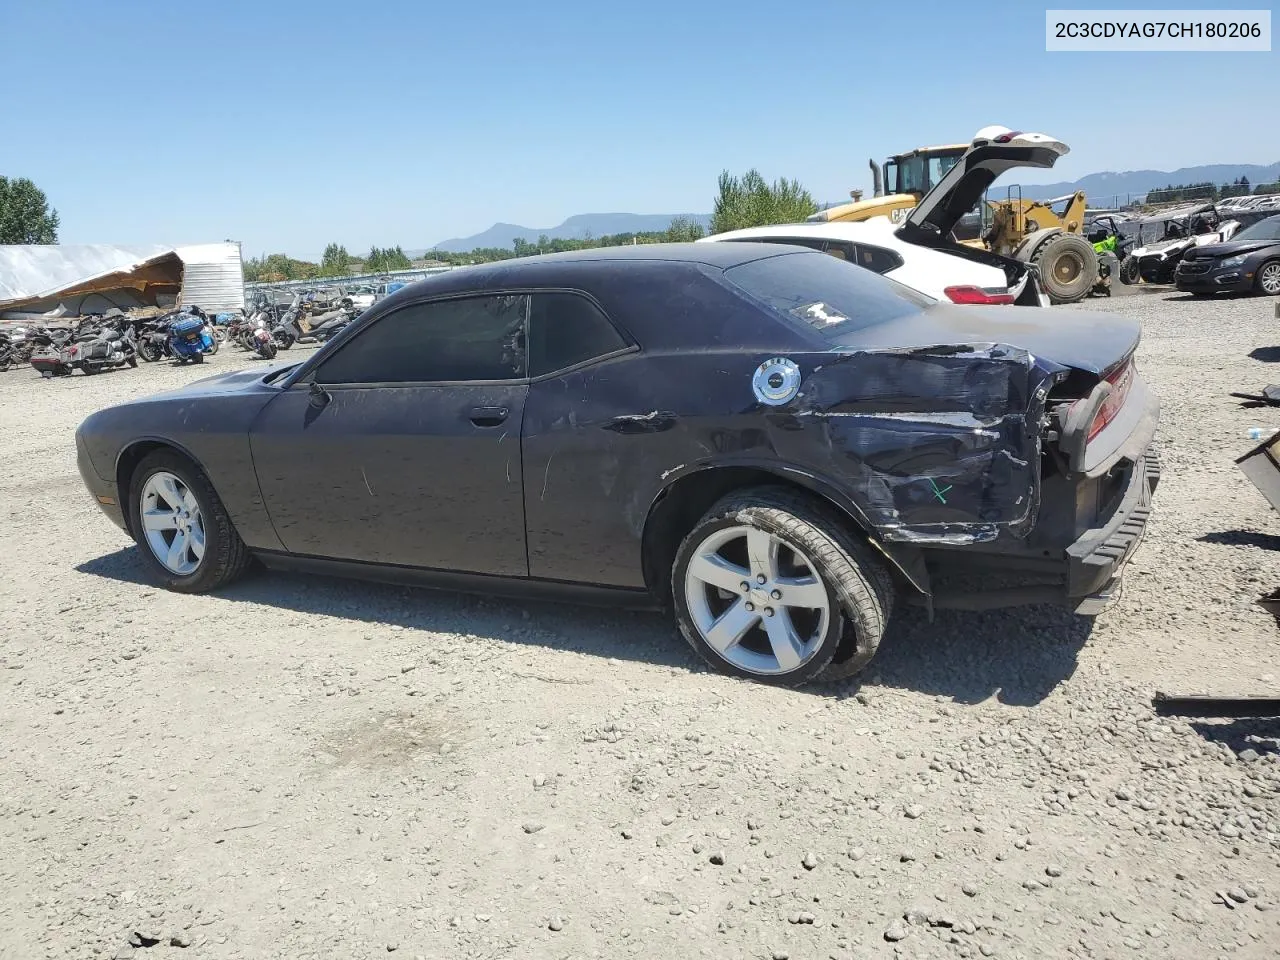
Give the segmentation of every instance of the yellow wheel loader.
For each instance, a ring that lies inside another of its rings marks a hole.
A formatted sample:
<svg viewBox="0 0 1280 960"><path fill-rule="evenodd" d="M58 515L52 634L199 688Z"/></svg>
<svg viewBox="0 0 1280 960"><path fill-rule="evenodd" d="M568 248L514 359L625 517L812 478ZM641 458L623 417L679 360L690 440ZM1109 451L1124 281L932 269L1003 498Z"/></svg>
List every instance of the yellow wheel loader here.
<svg viewBox="0 0 1280 960"><path fill-rule="evenodd" d="M1055 303L1071 303L1085 298L1099 281L1098 258L1093 246L1082 234L1086 202L1083 192L1047 201L1025 200L1011 189L1007 198L999 202L984 198L970 215L961 219L954 232L957 242L1037 265L1045 291ZM817 212L807 219L814 222L859 221L884 216L896 224L902 223L919 202L973 145L969 143L924 147L889 157L881 167L870 161L874 194L871 199L861 199L861 191L850 191L855 201ZM1064 204L1060 212L1054 211L1057 204Z"/></svg>

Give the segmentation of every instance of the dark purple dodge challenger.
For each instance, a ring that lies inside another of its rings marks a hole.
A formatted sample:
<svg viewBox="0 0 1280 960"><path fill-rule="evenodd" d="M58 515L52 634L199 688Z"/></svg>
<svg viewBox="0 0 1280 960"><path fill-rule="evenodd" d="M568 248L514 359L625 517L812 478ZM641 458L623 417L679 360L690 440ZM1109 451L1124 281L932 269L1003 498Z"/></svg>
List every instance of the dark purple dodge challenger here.
<svg viewBox="0 0 1280 960"><path fill-rule="evenodd" d="M1058 602L1085 614L1099 611L1142 535L1158 473L1151 450L1158 405L1133 364L1139 327L1111 316L1055 309L945 305L817 251L770 243L625 246L451 270L384 299L302 364L230 373L93 414L76 433L80 472L104 512L135 539L149 568L171 590L213 591L244 573L254 557L266 565L488 593L527 592L671 607L684 636L716 669L784 685L848 676L872 658L897 598L936 608Z"/></svg>

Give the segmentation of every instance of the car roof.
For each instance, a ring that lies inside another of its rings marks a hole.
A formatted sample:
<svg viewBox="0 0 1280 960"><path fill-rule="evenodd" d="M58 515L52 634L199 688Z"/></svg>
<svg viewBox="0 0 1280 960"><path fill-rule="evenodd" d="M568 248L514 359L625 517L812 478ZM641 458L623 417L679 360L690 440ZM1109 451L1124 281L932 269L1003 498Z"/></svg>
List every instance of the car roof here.
<svg viewBox="0 0 1280 960"><path fill-rule="evenodd" d="M594 248L501 261L504 266L517 266L535 269L542 264L574 262L623 261L657 261L699 263L724 269L768 256L777 255L776 245L737 245L733 248L722 248L714 244L684 243L652 243Z"/></svg>
<svg viewBox="0 0 1280 960"><path fill-rule="evenodd" d="M790 253L813 253L805 248L770 243L696 244L691 242L628 245L513 258L455 268L403 286L395 291L396 303L431 293L445 294L502 286L508 287L571 286L598 276L615 264L640 263L696 270L724 270L746 263Z"/></svg>

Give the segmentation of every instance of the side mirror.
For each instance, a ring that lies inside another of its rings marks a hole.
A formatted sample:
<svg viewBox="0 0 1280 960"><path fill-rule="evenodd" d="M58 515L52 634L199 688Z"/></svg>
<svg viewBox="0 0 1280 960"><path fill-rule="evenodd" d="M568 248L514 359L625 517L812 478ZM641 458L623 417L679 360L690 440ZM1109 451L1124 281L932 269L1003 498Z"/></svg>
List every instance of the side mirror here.
<svg viewBox="0 0 1280 960"><path fill-rule="evenodd" d="M329 404L332 398L330 394L325 390L321 384L314 380L310 383L309 392L309 402L312 407L316 409L321 409Z"/></svg>

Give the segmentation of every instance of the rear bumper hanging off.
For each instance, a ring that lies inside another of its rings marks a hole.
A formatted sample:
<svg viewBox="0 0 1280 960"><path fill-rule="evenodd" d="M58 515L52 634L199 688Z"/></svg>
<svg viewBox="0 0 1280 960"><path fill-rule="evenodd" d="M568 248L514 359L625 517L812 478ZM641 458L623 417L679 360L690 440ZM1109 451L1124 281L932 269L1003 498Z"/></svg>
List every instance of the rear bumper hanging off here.
<svg viewBox="0 0 1280 960"><path fill-rule="evenodd" d="M1150 514L1152 498L1160 477L1160 467L1154 449L1148 449L1135 464L1130 482L1116 511L1105 526L1089 531L1068 548L1067 596L1077 614L1092 615L1099 613L1112 598L1118 585L1122 568L1142 540Z"/></svg>

